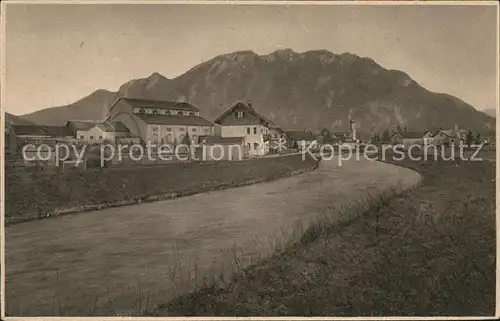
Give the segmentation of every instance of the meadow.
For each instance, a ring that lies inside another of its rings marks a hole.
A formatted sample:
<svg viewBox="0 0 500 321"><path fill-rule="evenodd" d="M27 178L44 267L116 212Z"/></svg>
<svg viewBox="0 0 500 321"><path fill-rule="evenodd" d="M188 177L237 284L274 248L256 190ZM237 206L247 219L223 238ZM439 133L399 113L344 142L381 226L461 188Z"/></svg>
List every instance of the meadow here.
<svg viewBox="0 0 500 321"><path fill-rule="evenodd" d="M257 159L238 162L223 161L217 162L204 162L174 163L158 165L145 165L127 168L100 168L95 170L60 172L50 172L5 169L5 220L7 224L55 216L67 212L79 212L109 207L124 204L135 204L147 201L177 197L260 182L269 181L313 169L317 166L317 162L308 156L302 161L302 155L292 155L275 158Z"/></svg>

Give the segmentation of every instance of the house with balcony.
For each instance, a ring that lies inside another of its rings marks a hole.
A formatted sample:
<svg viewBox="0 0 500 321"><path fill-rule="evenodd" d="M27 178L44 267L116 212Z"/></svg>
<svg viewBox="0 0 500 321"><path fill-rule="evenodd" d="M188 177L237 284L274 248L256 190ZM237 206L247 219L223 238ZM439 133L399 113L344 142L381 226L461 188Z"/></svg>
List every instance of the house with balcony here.
<svg viewBox="0 0 500 321"><path fill-rule="evenodd" d="M252 157L266 155L269 151L270 141L274 138L280 137L282 134L279 129L273 122L256 111L253 107L251 103L246 104L239 102L227 110L213 121L217 126L217 135L223 138L232 138L236 137L244 139L248 156Z"/></svg>

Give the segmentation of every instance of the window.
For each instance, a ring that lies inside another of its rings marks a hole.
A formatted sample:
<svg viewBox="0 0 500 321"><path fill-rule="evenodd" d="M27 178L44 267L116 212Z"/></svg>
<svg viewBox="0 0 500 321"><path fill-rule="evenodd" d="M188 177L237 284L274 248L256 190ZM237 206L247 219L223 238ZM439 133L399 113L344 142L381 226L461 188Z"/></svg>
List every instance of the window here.
<svg viewBox="0 0 500 321"><path fill-rule="evenodd" d="M140 114L144 114L145 113L145 109L144 108L140 108L139 111Z"/></svg>
<svg viewBox="0 0 500 321"><path fill-rule="evenodd" d="M171 134L167 134L166 138L166 142L169 144L173 143L173 136Z"/></svg>
<svg viewBox="0 0 500 321"><path fill-rule="evenodd" d="M195 112L191 112L189 113L191 116L195 116Z"/></svg>
<svg viewBox="0 0 500 321"><path fill-rule="evenodd" d="M84 139L84 135L80 135L80 139L84 140L82 139Z"/></svg>
<svg viewBox="0 0 500 321"><path fill-rule="evenodd" d="M240 119L243 118L244 118L244 111L237 111L235 114L236 118Z"/></svg>
<svg viewBox="0 0 500 321"><path fill-rule="evenodd" d="M168 127L166 128L167 132L171 132L172 130L172 128Z"/></svg>
<svg viewBox="0 0 500 321"><path fill-rule="evenodd" d="M205 127L204 130L205 133L210 133L211 132L211 128L209 127Z"/></svg>
<svg viewBox="0 0 500 321"><path fill-rule="evenodd" d="M165 113L166 115L170 115L173 113L169 110L166 110Z"/></svg>
<svg viewBox="0 0 500 321"><path fill-rule="evenodd" d="M253 129L253 133L256 134L257 134L257 127L254 127Z"/></svg>
<svg viewBox="0 0 500 321"><path fill-rule="evenodd" d="M251 131L250 127L247 127L247 134L250 134L251 132Z"/></svg>
<svg viewBox="0 0 500 321"><path fill-rule="evenodd" d="M158 115L159 113L160 112L156 109L154 109L153 112L153 114Z"/></svg>
<svg viewBox="0 0 500 321"><path fill-rule="evenodd" d="M196 128L192 128L192 132L196 132L198 130Z"/></svg>
<svg viewBox="0 0 500 321"><path fill-rule="evenodd" d="M89 139L92 140L93 140L93 136L90 136Z"/></svg>
<svg viewBox="0 0 500 321"><path fill-rule="evenodd" d="M99 139L102 140L103 138L103 136L99 136Z"/></svg>

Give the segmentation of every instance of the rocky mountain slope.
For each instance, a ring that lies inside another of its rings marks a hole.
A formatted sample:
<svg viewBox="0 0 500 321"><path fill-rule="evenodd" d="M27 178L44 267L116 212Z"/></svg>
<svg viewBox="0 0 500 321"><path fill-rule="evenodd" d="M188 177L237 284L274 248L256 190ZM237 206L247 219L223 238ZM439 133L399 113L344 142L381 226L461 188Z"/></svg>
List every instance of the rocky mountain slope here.
<svg viewBox="0 0 500 321"><path fill-rule="evenodd" d="M132 80L122 85L117 92L99 90L71 105L46 109L22 117L36 123L61 124L70 119L101 119L114 100L121 96L138 97L162 100L178 100L187 101L199 107L203 116L211 120L238 101L252 102L255 109L285 128L305 128L314 130L325 128L335 131L346 130L350 117L356 120L359 131L367 133L405 125L412 130L451 128L454 124L477 131L489 131L495 128L495 119L476 110L470 105L455 97L446 94L429 92L403 72L384 68L371 59L347 53L337 54L322 50L298 53L288 49L276 51L268 55L258 55L251 51L242 51L218 56L191 69L177 78L169 79L157 73L142 79Z"/></svg>

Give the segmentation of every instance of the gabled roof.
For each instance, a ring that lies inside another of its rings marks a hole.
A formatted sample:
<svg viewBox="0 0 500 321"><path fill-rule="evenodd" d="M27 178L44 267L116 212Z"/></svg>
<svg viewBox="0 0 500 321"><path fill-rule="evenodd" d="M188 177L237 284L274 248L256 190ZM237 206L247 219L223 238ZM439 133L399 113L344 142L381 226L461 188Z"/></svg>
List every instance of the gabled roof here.
<svg viewBox="0 0 500 321"><path fill-rule="evenodd" d="M84 120L86 121L76 120L69 120L66 125L71 124L76 130L80 130L85 131L92 129L94 127L99 127L102 131L107 132L121 132L128 133L129 129L125 125L120 122L112 121L90 121Z"/></svg>
<svg viewBox="0 0 500 321"><path fill-rule="evenodd" d="M199 112L198 108L186 102L168 101L153 100L140 98L135 98L121 97L111 106L110 110L120 101L124 101L130 105L134 108L148 108L174 110L178 110Z"/></svg>
<svg viewBox="0 0 500 321"><path fill-rule="evenodd" d="M72 137L72 132L67 127L61 126L53 126L31 125L12 125L12 130L18 135L34 136L53 137Z"/></svg>
<svg viewBox="0 0 500 321"><path fill-rule="evenodd" d="M232 107L228 109L214 120L214 123L219 124L223 118L229 114L236 108L242 108L244 109L251 114L261 119L261 121L270 125L271 126L276 127L276 125L269 119L259 113L252 107L248 106L241 102L238 102Z"/></svg>
<svg viewBox="0 0 500 321"><path fill-rule="evenodd" d="M308 141L312 141L317 139L309 132L305 131L299 131L293 130L291 131L285 131L286 136L290 139L297 141L303 141L301 140Z"/></svg>
<svg viewBox="0 0 500 321"><path fill-rule="evenodd" d="M447 130L439 130L439 132L435 134L442 133L450 137L456 136L454 135L454 131L451 129Z"/></svg>
<svg viewBox="0 0 500 321"><path fill-rule="evenodd" d="M67 127L70 123L76 130L88 130L94 127L95 127L98 122L97 121L83 120L69 120L66 124Z"/></svg>
<svg viewBox="0 0 500 321"><path fill-rule="evenodd" d="M242 137L230 137L210 136L200 136L200 142L208 144L242 144L246 138Z"/></svg>
<svg viewBox="0 0 500 321"><path fill-rule="evenodd" d="M213 123L200 116L192 116L170 115L164 115L142 114L134 114L148 124L169 125L180 125L203 126L213 126Z"/></svg>
<svg viewBox="0 0 500 321"><path fill-rule="evenodd" d="M395 132L390 136L393 137L396 135L397 135L403 138L412 139L416 139L423 138L425 134L430 133L431 133L431 136L433 136L432 132L428 131L424 131L426 132L406 132L398 133L400 132Z"/></svg>

